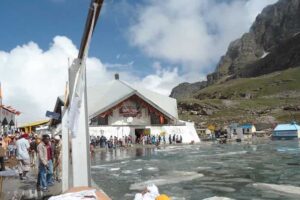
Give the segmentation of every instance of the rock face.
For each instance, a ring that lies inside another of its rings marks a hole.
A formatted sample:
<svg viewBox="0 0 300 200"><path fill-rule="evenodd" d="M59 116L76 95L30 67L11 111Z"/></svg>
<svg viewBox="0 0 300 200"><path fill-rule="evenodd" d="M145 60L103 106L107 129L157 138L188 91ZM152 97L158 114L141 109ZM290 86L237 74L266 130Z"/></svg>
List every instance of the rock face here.
<svg viewBox="0 0 300 200"><path fill-rule="evenodd" d="M255 21L251 27L248 33L243 34L242 37L230 43L228 48L226 54L222 56L217 66L215 71L207 76L207 82L185 83L180 84L173 89L170 96L179 99L188 98L192 97L197 91L214 84L224 82L241 77L254 77L280 70L284 70L290 68L300 66L300 0L279 0L276 4L270 5L263 9L262 13L257 16Z"/></svg>
<svg viewBox="0 0 300 200"><path fill-rule="evenodd" d="M276 4L268 6L263 9L262 13L258 15L249 32L244 34L241 38L231 42L225 55L221 57L221 58L214 73L208 75L207 78L208 85L239 77L248 77L260 75L263 73L255 74L258 70L257 69L253 70L250 68L255 68L255 63L263 58L268 54L272 53L277 55L284 46L287 50L292 44L294 48L296 45L291 42L292 38L296 36L300 31L300 0L279 0ZM298 59L294 59L293 62L281 67L276 66L274 67L275 62L268 66L264 66L264 73L268 73L298 65L300 63ZM294 57L284 54L285 58ZM286 40L290 44L285 45ZM285 61L279 61L283 64Z"/></svg>
<svg viewBox="0 0 300 200"><path fill-rule="evenodd" d="M207 82L205 81L201 81L203 82L187 83L187 82L179 84L179 85L172 89L170 96L171 97L178 99L182 99L190 97L193 93L201 89L202 89L207 86Z"/></svg>
<svg viewBox="0 0 300 200"><path fill-rule="evenodd" d="M237 72L236 71L236 76L241 77L254 77L259 76L265 74L271 73L275 71L282 70L299 66L300 62L300 33L284 41L281 41L277 46L273 47L272 51L267 55L263 58L255 61L249 64L245 65L245 67Z"/></svg>

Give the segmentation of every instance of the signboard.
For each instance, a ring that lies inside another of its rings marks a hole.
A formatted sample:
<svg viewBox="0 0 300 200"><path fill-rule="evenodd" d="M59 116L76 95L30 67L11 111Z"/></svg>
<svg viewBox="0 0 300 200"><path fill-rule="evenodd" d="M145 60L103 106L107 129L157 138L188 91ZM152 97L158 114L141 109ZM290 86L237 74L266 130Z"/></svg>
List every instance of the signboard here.
<svg viewBox="0 0 300 200"><path fill-rule="evenodd" d="M46 117L48 117L52 119L59 120L60 116L60 114L59 113L51 112L52 111L47 111L46 113Z"/></svg>
<svg viewBox="0 0 300 200"><path fill-rule="evenodd" d="M124 102L119 110L120 115L124 117L136 117L139 113L140 115L140 107L138 106L136 102L131 101L128 101Z"/></svg>

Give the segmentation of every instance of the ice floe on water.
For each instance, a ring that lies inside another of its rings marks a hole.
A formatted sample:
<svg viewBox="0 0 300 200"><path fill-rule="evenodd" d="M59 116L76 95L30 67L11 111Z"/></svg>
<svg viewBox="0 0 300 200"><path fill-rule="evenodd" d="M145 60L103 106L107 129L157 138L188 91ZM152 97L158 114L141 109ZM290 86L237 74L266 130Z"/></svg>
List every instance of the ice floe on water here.
<svg viewBox="0 0 300 200"><path fill-rule="evenodd" d="M114 167L113 166L112 164L106 164L104 165L95 165L90 167L93 169L102 169Z"/></svg>
<svg viewBox="0 0 300 200"><path fill-rule="evenodd" d="M171 199L174 200L186 200L186 198L182 197L173 197L172 195Z"/></svg>
<svg viewBox="0 0 300 200"><path fill-rule="evenodd" d="M298 187L290 185L282 185L276 184L260 183L253 183L252 186L258 189L265 190L271 190L283 193L291 194L295 195L300 196L300 187Z"/></svg>
<svg viewBox="0 0 300 200"><path fill-rule="evenodd" d="M230 179L219 180L225 182L242 183L249 183L254 182L250 179L242 178L228 178Z"/></svg>
<svg viewBox="0 0 300 200"><path fill-rule="evenodd" d="M158 186L172 184L189 181L199 178L203 177L205 175L194 172L176 171L175 171L170 174L165 176L161 176L156 179L153 179L142 182L136 183L130 185L130 190L140 190L144 189L147 185L152 184L154 184Z"/></svg>
<svg viewBox="0 0 300 200"><path fill-rule="evenodd" d="M230 198L225 197L221 197L215 196L213 197L211 197L203 199L204 200L235 200Z"/></svg>
<svg viewBox="0 0 300 200"><path fill-rule="evenodd" d="M278 153L279 152L288 153L296 153L300 152L300 150L297 146L297 148L284 147L281 147L277 148Z"/></svg>
<svg viewBox="0 0 300 200"><path fill-rule="evenodd" d="M225 156L236 155L245 154L248 152L246 151L237 151L233 152L228 152L215 154L213 155L217 156Z"/></svg>
<svg viewBox="0 0 300 200"><path fill-rule="evenodd" d="M137 168L139 169L127 170L122 170L122 173L125 174L135 174L143 170L141 169L143 168Z"/></svg>
<svg viewBox="0 0 300 200"><path fill-rule="evenodd" d="M211 169L213 167L208 167L200 166L196 168L199 170L204 170Z"/></svg>
<svg viewBox="0 0 300 200"><path fill-rule="evenodd" d="M110 171L116 171L120 170L120 168L111 168Z"/></svg>
<svg viewBox="0 0 300 200"><path fill-rule="evenodd" d="M148 169L146 170L153 171L158 171L160 170L156 167L149 167L145 169Z"/></svg>

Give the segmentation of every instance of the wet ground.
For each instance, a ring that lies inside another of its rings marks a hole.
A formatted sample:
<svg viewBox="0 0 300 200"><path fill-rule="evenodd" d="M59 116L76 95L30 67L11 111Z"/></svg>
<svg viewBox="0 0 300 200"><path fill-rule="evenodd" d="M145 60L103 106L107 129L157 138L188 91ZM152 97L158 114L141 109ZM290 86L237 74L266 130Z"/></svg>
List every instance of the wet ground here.
<svg viewBox="0 0 300 200"><path fill-rule="evenodd" d="M165 193L172 197L172 200L184 199L195 200L216 197L225 197L233 199L300 199L300 145L298 141L264 141L250 144L222 144L202 143L198 145L166 146L159 149L155 148L120 149L97 152L94 156L92 162L92 176L96 183L113 199L133 199L135 193L143 189L149 182L158 185L161 193Z"/></svg>
<svg viewBox="0 0 300 200"><path fill-rule="evenodd" d="M20 180L18 176L4 177L2 191L0 194L0 199L7 200L22 200L47 199L53 195L57 195L61 193L61 183L56 182L54 186L50 187L49 186L49 191L47 192L38 191L36 187L37 179L37 169L35 168L31 168L31 170L28 174L26 180ZM17 172L12 172L12 174L13 174Z"/></svg>

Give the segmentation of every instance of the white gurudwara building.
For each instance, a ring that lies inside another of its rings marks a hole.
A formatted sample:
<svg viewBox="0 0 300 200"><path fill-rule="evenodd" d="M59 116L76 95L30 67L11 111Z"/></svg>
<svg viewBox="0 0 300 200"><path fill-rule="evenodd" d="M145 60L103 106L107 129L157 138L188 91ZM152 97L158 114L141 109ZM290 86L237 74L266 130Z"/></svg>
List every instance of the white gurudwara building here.
<svg viewBox="0 0 300 200"><path fill-rule="evenodd" d="M103 135L108 138L111 136L123 137L131 135L134 141L138 138L144 135L158 135L165 136L167 143L169 135L173 136L175 135L179 137L182 136L182 143L201 142L198 136L193 123L179 120L178 116L176 99L139 87L132 86L120 80L117 73L114 80L87 89L89 123L89 132L91 136L101 136ZM55 107L54 112L58 112ZM58 101L62 100L61 96Z"/></svg>
<svg viewBox="0 0 300 200"><path fill-rule="evenodd" d="M130 135L135 138L145 135L164 135L167 139L171 133L171 135L175 135L182 136L183 143L200 142L193 123L178 120L177 103L176 99L168 97L140 87L134 87L120 80L117 73L114 80L95 87L88 88L88 109L90 124L90 135L95 136L99 136L103 135L107 137L114 136L121 137Z"/></svg>

